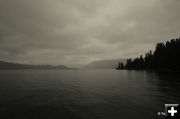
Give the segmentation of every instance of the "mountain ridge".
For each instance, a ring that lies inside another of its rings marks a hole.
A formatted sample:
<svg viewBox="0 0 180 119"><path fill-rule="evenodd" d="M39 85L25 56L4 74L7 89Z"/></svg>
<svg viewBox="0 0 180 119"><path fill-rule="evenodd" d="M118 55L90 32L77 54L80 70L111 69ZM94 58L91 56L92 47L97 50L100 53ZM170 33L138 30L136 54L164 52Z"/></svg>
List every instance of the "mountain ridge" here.
<svg viewBox="0 0 180 119"><path fill-rule="evenodd" d="M4 61L1 60L0 63L0 69L74 69L76 68L72 68L62 65L55 66L51 65L40 65L26 64L16 63Z"/></svg>
<svg viewBox="0 0 180 119"><path fill-rule="evenodd" d="M88 69L115 69L118 65L119 62L124 62L125 64L126 60L127 59L112 59L110 60L102 60L94 61L84 66L83 68Z"/></svg>

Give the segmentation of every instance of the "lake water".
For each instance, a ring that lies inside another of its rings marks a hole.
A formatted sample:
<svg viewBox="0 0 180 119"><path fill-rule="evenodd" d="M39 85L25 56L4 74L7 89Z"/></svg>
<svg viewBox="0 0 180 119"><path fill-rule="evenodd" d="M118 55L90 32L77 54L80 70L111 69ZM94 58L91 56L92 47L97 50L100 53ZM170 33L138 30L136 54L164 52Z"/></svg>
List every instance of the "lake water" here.
<svg viewBox="0 0 180 119"><path fill-rule="evenodd" d="M0 70L0 118L3 119L152 119L165 118L163 117L158 117L156 112L164 112L164 103L180 103L180 74L166 74L151 72L142 71L112 70Z"/></svg>

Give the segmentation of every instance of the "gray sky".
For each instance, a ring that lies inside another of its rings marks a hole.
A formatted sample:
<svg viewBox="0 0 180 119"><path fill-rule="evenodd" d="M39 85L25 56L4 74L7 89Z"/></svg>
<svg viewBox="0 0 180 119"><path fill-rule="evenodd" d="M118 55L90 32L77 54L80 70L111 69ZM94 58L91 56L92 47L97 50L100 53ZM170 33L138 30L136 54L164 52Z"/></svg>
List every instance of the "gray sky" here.
<svg viewBox="0 0 180 119"><path fill-rule="evenodd" d="M23 63L38 64L64 64L68 66L74 66L88 63L95 60L126 58L138 56L153 48L157 42L164 42L173 38L179 37L180 29L180 0L0 0L0 59L3 60Z"/></svg>

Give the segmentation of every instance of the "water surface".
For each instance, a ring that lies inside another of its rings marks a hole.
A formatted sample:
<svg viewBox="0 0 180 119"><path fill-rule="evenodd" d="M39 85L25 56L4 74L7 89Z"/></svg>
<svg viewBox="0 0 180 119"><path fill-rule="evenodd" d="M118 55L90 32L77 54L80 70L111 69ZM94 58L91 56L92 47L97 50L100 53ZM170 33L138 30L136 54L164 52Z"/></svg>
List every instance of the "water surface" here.
<svg viewBox="0 0 180 119"><path fill-rule="evenodd" d="M111 70L0 70L0 119L154 119L159 118L156 113L164 110L164 103L180 103L180 78L179 74L167 74L143 71Z"/></svg>

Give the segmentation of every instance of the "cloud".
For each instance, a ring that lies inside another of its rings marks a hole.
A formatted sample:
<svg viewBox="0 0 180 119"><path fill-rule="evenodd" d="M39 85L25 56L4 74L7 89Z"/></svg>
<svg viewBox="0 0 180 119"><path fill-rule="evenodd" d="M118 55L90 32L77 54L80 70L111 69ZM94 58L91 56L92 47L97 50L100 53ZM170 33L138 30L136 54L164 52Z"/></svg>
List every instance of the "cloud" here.
<svg viewBox="0 0 180 119"><path fill-rule="evenodd" d="M94 60L134 57L144 53L153 48L157 42L163 42L172 38L178 37L180 29L180 17L179 13L180 9L179 7L180 3L178 0L125 0L50 0L30 0L32 1L24 0L1 0L0 5L0 59L17 62L40 64L40 63L47 64L63 64L73 66L80 65L88 63Z"/></svg>

